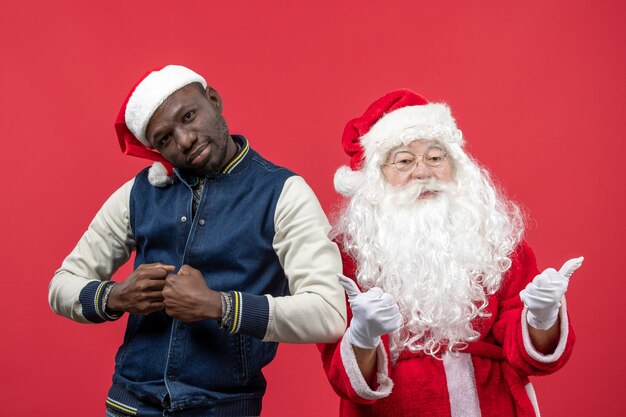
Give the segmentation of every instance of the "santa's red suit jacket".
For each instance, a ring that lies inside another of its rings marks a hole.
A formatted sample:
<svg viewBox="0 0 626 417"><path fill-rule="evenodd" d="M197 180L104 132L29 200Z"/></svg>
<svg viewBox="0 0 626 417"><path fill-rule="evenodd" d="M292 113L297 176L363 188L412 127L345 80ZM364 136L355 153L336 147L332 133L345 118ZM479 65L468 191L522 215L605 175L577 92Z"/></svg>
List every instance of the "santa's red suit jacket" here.
<svg viewBox="0 0 626 417"><path fill-rule="evenodd" d="M351 345L346 339L334 344L318 344L326 374L333 388L341 398L340 417L372 416L489 417L518 416L539 416L536 396L528 377L532 375L546 375L560 369L570 357L574 341L574 334L569 322L564 299L560 311L560 340L553 354L545 355L535 350L529 338L526 322L526 311L518 294L538 273L534 251L523 241L511 257L512 265L504 278L500 290L488 299L490 317L477 319L471 324L481 335L479 340L471 343L457 355L447 354L438 359L423 354L404 351L395 364L390 362L388 340L385 336L378 350L378 372L372 387L364 380L358 368ZM355 277L355 265L350 257L343 254L345 275Z"/></svg>

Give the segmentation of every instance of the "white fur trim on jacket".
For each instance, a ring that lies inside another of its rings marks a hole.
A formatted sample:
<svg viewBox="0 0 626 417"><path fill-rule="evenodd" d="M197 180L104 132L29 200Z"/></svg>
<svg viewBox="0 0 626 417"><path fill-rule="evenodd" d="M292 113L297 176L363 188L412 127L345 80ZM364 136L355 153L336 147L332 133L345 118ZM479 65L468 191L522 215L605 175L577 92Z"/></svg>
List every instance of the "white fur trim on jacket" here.
<svg viewBox="0 0 626 417"><path fill-rule="evenodd" d="M446 353L443 356L443 362L448 390L451 413L452 417L462 416L463 417L480 417L481 413L474 368L471 354L467 353Z"/></svg>
<svg viewBox="0 0 626 417"><path fill-rule="evenodd" d="M551 363L557 361L564 352L568 338L569 329L567 312L566 301L564 297L561 302L561 305L559 313L560 323L560 339L553 353L546 355L537 351L533 345L529 333L527 319L527 307L524 307L521 317L522 323L522 335L524 347L531 358L542 363Z"/></svg>
<svg viewBox="0 0 626 417"><path fill-rule="evenodd" d="M148 172L148 180L150 184L156 187L162 188L167 186L173 184L175 180L175 175L168 176L167 171L165 167L162 163L157 161L153 163Z"/></svg>
<svg viewBox="0 0 626 417"><path fill-rule="evenodd" d="M388 375L388 359L384 348L382 342L377 346L377 375L378 389L375 391L371 389L365 380L359 368L350 339L348 328L340 344L340 352L343 365L352 387L357 395L365 399L372 400L380 399L389 396L393 387L393 382Z"/></svg>
<svg viewBox="0 0 626 417"><path fill-rule="evenodd" d="M201 76L193 71L185 67L177 65L169 65L159 70L151 73L143 79L133 92L127 103L125 114L125 122L128 128L142 144L148 147L152 147L145 138L146 129L150 119L158 107L172 94L183 87L196 82L201 83L205 89L207 85L205 79Z"/></svg>

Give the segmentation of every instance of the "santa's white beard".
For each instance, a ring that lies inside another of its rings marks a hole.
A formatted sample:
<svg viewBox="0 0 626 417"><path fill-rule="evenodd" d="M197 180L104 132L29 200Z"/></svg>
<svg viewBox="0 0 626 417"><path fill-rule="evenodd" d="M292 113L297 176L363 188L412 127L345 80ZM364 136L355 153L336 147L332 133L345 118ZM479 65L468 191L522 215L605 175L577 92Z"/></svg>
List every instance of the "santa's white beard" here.
<svg viewBox="0 0 626 417"><path fill-rule="evenodd" d="M521 221L511 221L503 203L495 198L492 208L480 198L469 194L459 181L447 184L433 182L421 183L415 181L407 186L398 189L385 184L372 193L376 187L366 187L354 196L343 213L336 230L343 235L344 247L357 261L357 280L364 290L376 286L391 294L399 306L403 319L403 327L390 335L390 346L394 362L404 349L440 357L443 352L457 350L480 335L471 326L472 319L486 315L487 297L498 289L504 272L510 267L509 256L521 236ZM437 190L435 198L416 198L423 190ZM492 187L489 192L496 194Z"/></svg>

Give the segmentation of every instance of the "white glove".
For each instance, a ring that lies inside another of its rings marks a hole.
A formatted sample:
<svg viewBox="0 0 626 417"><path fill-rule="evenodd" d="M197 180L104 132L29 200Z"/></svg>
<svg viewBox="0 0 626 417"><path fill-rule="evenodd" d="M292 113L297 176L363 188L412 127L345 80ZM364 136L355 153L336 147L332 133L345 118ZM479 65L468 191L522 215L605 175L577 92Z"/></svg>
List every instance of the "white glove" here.
<svg viewBox="0 0 626 417"><path fill-rule="evenodd" d="M373 287L363 294L359 289L355 282L341 274L337 274L340 283L346 291L353 315L351 323L346 333L349 337L352 344L355 346L366 349L376 348L380 342L380 336L394 331L400 327L402 323L402 318L400 314L398 306L390 295L377 287Z"/></svg>
<svg viewBox="0 0 626 417"><path fill-rule="evenodd" d="M527 321L530 326L536 329L545 330L551 327L557 320L558 314L562 299L567 289L570 277L582 264L584 258L580 257L566 261L558 272L552 268L548 268L534 278L519 294L522 301L528 309L527 314Z"/></svg>

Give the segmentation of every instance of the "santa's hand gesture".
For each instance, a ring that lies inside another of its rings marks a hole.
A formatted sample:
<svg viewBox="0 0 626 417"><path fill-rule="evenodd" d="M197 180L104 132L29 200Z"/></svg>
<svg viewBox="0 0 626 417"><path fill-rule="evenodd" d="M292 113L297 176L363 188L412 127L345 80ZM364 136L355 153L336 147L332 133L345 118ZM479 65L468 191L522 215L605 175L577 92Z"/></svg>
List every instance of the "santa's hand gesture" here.
<svg viewBox="0 0 626 417"><path fill-rule="evenodd" d="M550 328L556 323L562 299L567 289L571 275L581 266L584 258L580 257L566 261L558 272L552 268L548 268L534 278L520 293L520 298L527 308L527 321L530 326L539 330L545 330Z"/></svg>
<svg viewBox="0 0 626 417"><path fill-rule="evenodd" d="M400 314L398 306L390 295L377 287L373 287L363 294L354 281L338 273L338 279L340 283L346 291L353 315L350 325L346 332L346 335L354 346L365 349L372 349L377 347L380 342L380 336L394 331L400 327L402 323L402 318Z"/></svg>

